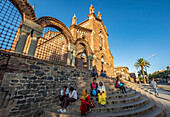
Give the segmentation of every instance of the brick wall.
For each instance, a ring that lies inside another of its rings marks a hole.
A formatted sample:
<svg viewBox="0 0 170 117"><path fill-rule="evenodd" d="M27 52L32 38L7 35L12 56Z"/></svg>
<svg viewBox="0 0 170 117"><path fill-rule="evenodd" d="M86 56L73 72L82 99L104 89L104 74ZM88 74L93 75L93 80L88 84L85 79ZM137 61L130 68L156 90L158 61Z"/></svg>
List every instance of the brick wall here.
<svg viewBox="0 0 170 117"><path fill-rule="evenodd" d="M52 104L57 104L59 100L58 97L60 93L60 90L64 85L71 86L75 87L76 85L77 78L82 77L89 77L90 73L90 71L83 70L74 68L74 67L63 65L59 62L51 63L50 62L37 59L30 57L17 54L0 51L0 78L1 82L0 99L0 116L13 116L18 117L16 116L23 117L37 117L44 112L43 110L48 107L52 107Z"/></svg>

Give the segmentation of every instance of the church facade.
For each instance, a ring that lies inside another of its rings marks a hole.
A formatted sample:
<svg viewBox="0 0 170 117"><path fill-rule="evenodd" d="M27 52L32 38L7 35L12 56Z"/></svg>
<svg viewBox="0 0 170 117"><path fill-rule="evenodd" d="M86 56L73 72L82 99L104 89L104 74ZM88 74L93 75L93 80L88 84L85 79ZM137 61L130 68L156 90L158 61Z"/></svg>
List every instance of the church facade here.
<svg viewBox="0 0 170 117"><path fill-rule="evenodd" d="M73 36L74 41L78 40L82 40L86 41L89 45L92 51L93 55L93 68L96 69L99 74L101 70L106 71L109 76L114 76L113 72L114 70L113 56L109 48L108 37L107 29L104 24L101 18L102 15L98 11L97 17L94 12L95 10L93 6L91 5L89 9L90 12L87 19L84 21L78 24L77 23L77 19L75 15L73 16L72 20L72 24L69 28ZM81 50L81 46L82 45L74 43L77 45L77 58L81 58L79 57L79 53L83 53L84 50ZM81 64L77 64L77 66L81 66ZM77 62L80 63L82 62Z"/></svg>
<svg viewBox="0 0 170 117"><path fill-rule="evenodd" d="M50 30L42 33L44 34L38 39L34 57L45 60L52 61L63 61L68 64L66 65L71 65L79 68L88 69L90 70L95 69L100 75L101 70L106 71L107 75L111 77L114 77L114 69L113 56L109 48L107 28L105 26L102 20L102 16L99 11L97 15L97 17L94 12L95 10L93 6L91 5L89 9L89 13L87 19L78 24L77 23L77 18L75 14L72 18L72 25L68 28L58 20L54 18L50 17L42 17L36 20L36 23L40 24L43 29L45 30L45 28L50 27L55 28L60 31L57 31ZM29 35L28 36L23 52L24 55L29 55L29 50L31 46L30 46L34 38L34 33ZM71 42L72 40L71 45L68 41L68 38L72 37ZM63 28L67 30L60 30L60 27L65 27ZM15 48L16 44L17 43L13 43L13 48ZM18 38L15 38L14 42L17 42ZM20 31L20 29L17 30Z"/></svg>

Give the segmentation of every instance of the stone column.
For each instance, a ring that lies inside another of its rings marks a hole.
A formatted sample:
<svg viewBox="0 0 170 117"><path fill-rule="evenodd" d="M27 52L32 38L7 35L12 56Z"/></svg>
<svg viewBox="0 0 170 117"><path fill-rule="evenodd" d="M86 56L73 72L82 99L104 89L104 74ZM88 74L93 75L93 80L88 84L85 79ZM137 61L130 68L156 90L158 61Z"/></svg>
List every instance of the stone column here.
<svg viewBox="0 0 170 117"><path fill-rule="evenodd" d="M88 57L87 63L88 65L88 70L92 70L93 66L92 64L93 58L94 57L90 54Z"/></svg>
<svg viewBox="0 0 170 117"><path fill-rule="evenodd" d="M39 37L40 38L42 34L42 32L39 32L34 30L33 34L31 35L33 36L31 42L28 53L28 57L29 56L35 57L34 56L36 49Z"/></svg>
<svg viewBox="0 0 170 117"><path fill-rule="evenodd" d="M93 61L94 60L90 60L90 67L91 65L90 70L94 69L93 68L93 63L92 65Z"/></svg>
<svg viewBox="0 0 170 117"><path fill-rule="evenodd" d="M38 35L41 35L43 30L43 28L38 24L30 20L26 19L25 18L21 26L21 33L17 44L15 49L15 53L19 53L22 54L25 46L28 35L32 32L34 36L35 35L36 35L35 37L33 36L33 39L32 39L29 51L29 55L32 56L34 55L35 49L36 48L35 45L37 44L38 38L36 37L41 37Z"/></svg>
<svg viewBox="0 0 170 117"><path fill-rule="evenodd" d="M75 58L77 50L77 49L76 45L75 45L71 43L69 43L68 46L68 52L67 65L70 65L75 66ZM72 56L72 58L71 57L71 53L73 53ZM72 63L71 60L71 58L72 59Z"/></svg>
<svg viewBox="0 0 170 117"><path fill-rule="evenodd" d="M67 65L70 65L71 63L71 52L72 51L68 50L68 54L67 61Z"/></svg>
<svg viewBox="0 0 170 117"><path fill-rule="evenodd" d="M88 65L88 70L91 70L91 66L90 61L91 61L89 57L88 59L88 63L87 61Z"/></svg>
<svg viewBox="0 0 170 117"><path fill-rule="evenodd" d="M75 50L73 51L72 60L72 66L75 66L75 58L77 51Z"/></svg>
<svg viewBox="0 0 170 117"><path fill-rule="evenodd" d="M25 46L28 35L31 33L32 29L32 28L29 27L24 24L22 24L21 27L19 40L18 41L15 49L15 53L17 53L22 54Z"/></svg>

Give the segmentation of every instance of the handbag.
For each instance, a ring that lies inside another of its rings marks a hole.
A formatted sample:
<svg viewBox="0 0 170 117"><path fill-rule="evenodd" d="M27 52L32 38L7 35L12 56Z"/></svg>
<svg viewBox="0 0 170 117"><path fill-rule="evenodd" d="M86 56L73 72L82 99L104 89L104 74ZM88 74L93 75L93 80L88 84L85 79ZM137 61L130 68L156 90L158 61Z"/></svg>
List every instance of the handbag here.
<svg viewBox="0 0 170 117"><path fill-rule="evenodd" d="M96 96L96 90L92 90L92 95L95 96Z"/></svg>
<svg viewBox="0 0 170 117"><path fill-rule="evenodd" d="M123 86L124 84L123 83L119 83L119 86Z"/></svg>
<svg viewBox="0 0 170 117"><path fill-rule="evenodd" d="M93 101L91 101L90 107L93 108L95 108L95 105Z"/></svg>

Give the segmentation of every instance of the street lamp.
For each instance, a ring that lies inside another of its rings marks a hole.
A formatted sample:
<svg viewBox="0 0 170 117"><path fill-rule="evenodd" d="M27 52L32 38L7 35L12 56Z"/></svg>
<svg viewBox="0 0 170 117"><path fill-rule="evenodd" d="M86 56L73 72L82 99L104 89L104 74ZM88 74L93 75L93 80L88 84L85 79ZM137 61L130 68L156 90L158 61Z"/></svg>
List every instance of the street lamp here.
<svg viewBox="0 0 170 117"><path fill-rule="evenodd" d="M157 56L154 54L151 56L150 56L144 60L144 64L146 61L146 60L150 58L150 57ZM147 75L147 68L145 66L146 72ZM145 74L144 73L144 75L145 75ZM147 77L147 79L148 79L148 78Z"/></svg>
<svg viewBox="0 0 170 117"><path fill-rule="evenodd" d="M153 56L157 56L154 54L151 56L150 56L144 60L144 62L148 59Z"/></svg>

